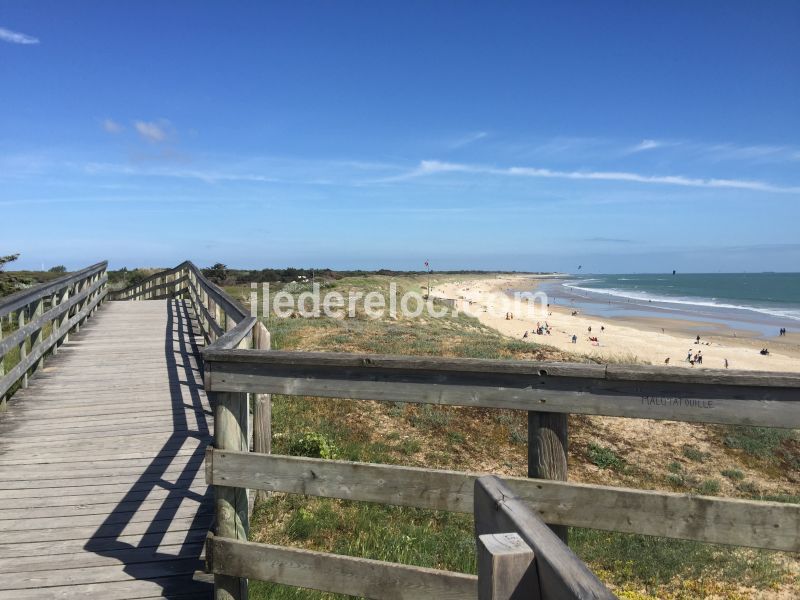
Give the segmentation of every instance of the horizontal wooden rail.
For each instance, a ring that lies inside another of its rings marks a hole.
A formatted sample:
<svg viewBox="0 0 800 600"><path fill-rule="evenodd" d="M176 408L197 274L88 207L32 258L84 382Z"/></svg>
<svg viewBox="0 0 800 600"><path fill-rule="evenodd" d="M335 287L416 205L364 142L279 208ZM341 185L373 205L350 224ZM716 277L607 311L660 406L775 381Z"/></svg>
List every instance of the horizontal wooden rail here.
<svg viewBox="0 0 800 600"><path fill-rule="evenodd" d="M0 298L0 318L26 307L41 299L45 299L66 288L100 273L105 273L108 263L104 261L78 271L26 289L4 297Z"/></svg>
<svg viewBox="0 0 800 600"><path fill-rule="evenodd" d="M795 552L800 551L800 505L709 497L537 479L507 477L502 480L548 523L629 533ZM465 513L473 512L473 483L482 474L452 471L218 450L208 448L206 460L206 479L209 484L414 507Z"/></svg>
<svg viewBox="0 0 800 600"><path fill-rule="evenodd" d="M223 392L251 392L512 409L543 412L585 414L697 422L753 425L800 429L800 375L788 373L758 373L707 371L700 373L674 368L518 361L304 352L220 350L210 348L203 354L207 366L205 384L207 390Z"/></svg>
<svg viewBox="0 0 800 600"><path fill-rule="evenodd" d="M216 575L253 579L378 600L460 600L477 598L477 577L471 575L387 562L238 540L209 535L206 547L207 569Z"/></svg>

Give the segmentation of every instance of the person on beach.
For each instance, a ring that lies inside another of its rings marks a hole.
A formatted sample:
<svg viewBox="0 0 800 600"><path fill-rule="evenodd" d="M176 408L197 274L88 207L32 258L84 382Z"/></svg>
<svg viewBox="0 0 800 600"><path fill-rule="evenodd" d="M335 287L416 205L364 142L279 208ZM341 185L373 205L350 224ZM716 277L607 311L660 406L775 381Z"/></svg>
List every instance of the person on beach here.
<svg viewBox="0 0 800 600"><path fill-rule="evenodd" d="M575 344L577 343L577 335L573 334L572 339L572 343Z"/></svg>
<svg viewBox="0 0 800 600"><path fill-rule="evenodd" d="M688 362L692 362L692 351L693 350L689 349L687 355L686 361Z"/></svg>
<svg viewBox="0 0 800 600"><path fill-rule="evenodd" d="M726 357L724 360L724 368L727 369L728 369L729 365L728 360Z"/></svg>

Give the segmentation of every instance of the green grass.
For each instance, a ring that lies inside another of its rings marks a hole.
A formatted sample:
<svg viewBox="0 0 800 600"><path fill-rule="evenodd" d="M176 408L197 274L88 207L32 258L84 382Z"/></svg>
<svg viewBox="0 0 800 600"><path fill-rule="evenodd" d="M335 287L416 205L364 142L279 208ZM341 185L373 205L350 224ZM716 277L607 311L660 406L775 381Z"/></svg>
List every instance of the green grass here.
<svg viewBox="0 0 800 600"><path fill-rule="evenodd" d="M782 448L786 442L797 441L797 434L794 430L748 426L728 426L724 439L724 444L730 448L742 450L746 454L750 456L773 461L779 460L784 455ZM800 468L797 456L793 456L795 467Z"/></svg>
<svg viewBox="0 0 800 600"><path fill-rule="evenodd" d="M706 591L702 588L704 580L727 579L741 585L765 588L780 582L786 574L785 569L775 561L771 553L702 543L630 534L570 528L570 545L577 555L587 562L606 580L627 589L643 587L651 594L657 594L660 590L674 582L690 579L700 584L700 588L691 590L685 598L702 597Z"/></svg>

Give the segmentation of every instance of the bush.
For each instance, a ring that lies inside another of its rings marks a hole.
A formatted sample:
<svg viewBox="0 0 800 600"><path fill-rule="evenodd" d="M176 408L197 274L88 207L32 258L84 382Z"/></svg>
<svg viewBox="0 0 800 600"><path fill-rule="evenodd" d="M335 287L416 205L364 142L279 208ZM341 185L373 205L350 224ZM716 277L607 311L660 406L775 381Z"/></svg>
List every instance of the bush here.
<svg viewBox="0 0 800 600"><path fill-rule="evenodd" d="M334 444L324 435L319 433L309 432L291 442L289 449L289 454L293 456L302 456L316 458L334 459L337 455L337 450Z"/></svg>
<svg viewBox="0 0 800 600"><path fill-rule="evenodd" d="M66 273L67 271L66 267L63 265L58 265L51 267L48 272L53 273Z"/></svg>
<svg viewBox="0 0 800 600"><path fill-rule="evenodd" d="M624 460L618 456L616 454L612 449L604 447L591 443L588 449L588 456L592 463L601 468L609 468L617 470L621 469L624 465Z"/></svg>
<svg viewBox="0 0 800 600"><path fill-rule="evenodd" d="M722 475L732 480L739 480L739 481L744 479L744 474L741 470L735 469L726 469L721 471Z"/></svg>
<svg viewBox="0 0 800 600"><path fill-rule="evenodd" d="M709 456L709 454L698 450L691 446L687 445L683 447L682 452L685 457L693 461L698 462L704 462Z"/></svg>
<svg viewBox="0 0 800 600"><path fill-rule="evenodd" d="M719 493L720 489L720 484L718 480L713 479L709 479L702 482L697 488L697 492L702 495L715 495Z"/></svg>

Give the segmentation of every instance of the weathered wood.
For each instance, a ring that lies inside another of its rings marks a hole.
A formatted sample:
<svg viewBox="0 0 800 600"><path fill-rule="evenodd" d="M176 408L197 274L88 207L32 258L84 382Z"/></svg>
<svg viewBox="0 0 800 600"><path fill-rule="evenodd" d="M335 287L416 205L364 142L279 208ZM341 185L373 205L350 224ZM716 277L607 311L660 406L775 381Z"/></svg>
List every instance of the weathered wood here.
<svg viewBox="0 0 800 600"><path fill-rule="evenodd" d="M271 454L271 396L267 394L253 394L253 452L265 454ZM269 350L271 346L271 337L263 323L259 322L253 330L255 338L253 347L263 350ZM267 498L267 493L263 490L257 490L255 502L264 502Z"/></svg>
<svg viewBox="0 0 800 600"><path fill-rule="evenodd" d="M567 415L556 413L544 413L530 410L527 414L528 426L528 478L567 481L568 477L568 424ZM551 528L564 543L568 543L568 527L561 525L549 524Z"/></svg>
<svg viewBox="0 0 800 600"><path fill-rule="evenodd" d="M77 281L85 279L96 273L105 272L107 265L105 261L76 272L68 274L50 281L44 284L37 285L4 297L0 299L0 318L5 317L21 308L29 305L40 298L48 297Z"/></svg>
<svg viewBox="0 0 800 600"><path fill-rule="evenodd" d="M489 534L478 536L477 545L478 587L478 600L539 600L539 584L534 561L534 554L530 547L515 533L504 533L500 534Z"/></svg>
<svg viewBox="0 0 800 600"><path fill-rule="evenodd" d="M57 303L50 309L46 312L41 313L29 320L24 327L15 331L10 335L5 338L0 340L0 353L5 353L12 348L20 343L22 339L34 335L49 322L64 316L65 312L71 310L79 301L87 299L88 295L97 291L108 279L105 277L90 288L85 290L80 294L75 296L68 301L62 304Z"/></svg>
<svg viewBox="0 0 800 600"><path fill-rule="evenodd" d="M329 592L380 600L460 600L477 598L477 580L475 576L420 567L298 549L209 536L206 552L208 567L214 573L249 578Z"/></svg>
<svg viewBox="0 0 800 600"><path fill-rule="evenodd" d="M4 380L5 372L5 352L0 348L0 381ZM5 392L0 392L0 412L6 411L7 406L7 398ZM0 345L3 341L3 322L0 316Z"/></svg>
<svg viewBox="0 0 800 600"><path fill-rule="evenodd" d="M249 410L246 394L241 394L213 393L212 402L215 406L215 448L225 450L248 451L247 438ZM247 490L245 488L216 485L214 489L215 495L216 532L219 537L237 540L247 540L249 525L249 511ZM247 596L247 579L223 574L215 574L215 600L245 600Z"/></svg>
<svg viewBox="0 0 800 600"><path fill-rule="evenodd" d="M19 380L22 388L28 388L28 371L31 365L34 361L28 361L27 358L28 354L27 347L27 337L23 337L18 346L19 358L18 364L22 366ZM25 329L27 308L22 308L17 312L18 325L18 329Z"/></svg>
<svg viewBox="0 0 800 600"><path fill-rule="evenodd" d="M515 477L502 480L548 523L715 543L747 546L795 552L800 551L800 505L710 497ZM468 513L473 511L473 484L481 474L376 464L213 450L213 466L207 471L209 484L237 487L250 487L264 490Z"/></svg>
<svg viewBox="0 0 800 600"><path fill-rule="evenodd" d="M541 519L515 496L513 491L495 476L484 476L474 482L474 507L475 529L477 536L501 532L516 532L534 552L538 576L541 600L573 599L578 600L611 600L617 598L556 535Z"/></svg>
<svg viewBox="0 0 800 600"><path fill-rule="evenodd" d="M77 598L210 597L212 585L198 581L197 569L203 540L212 522L213 502L203 479L203 452L210 439L210 407L204 393L188 310L180 303L155 302L149 303L116 303L105 308L61 346L63 350L31 379L29 388L16 393L9 410L0 419L0 599ZM102 283L87 280L62 306L47 306L60 317L69 304L72 313L40 345L34 344L27 358L94 313L106 293Z"/></svg>
<svg viewBox="0 0 800 600"><path fill-rule="evenodd" d="M206 378L206 388L216 391L270 393L534 410L541 412L575 413L702 422L727 423L793 428L800 427L800 376L780 373L749 374L731 373L731 377L713 376L705 383L694 382L677 369L666 369L663 381L640 381L606 377L607 367L601 365L515 361L360 355L274 351L226 351L208 348L203 357L211 367L211 376Z"/></svg>
<svg viewBox="0 0 800 600"><path fill-rule="evenodd" d="M29 353L26 353L25 359L20 362L8 371L3 379L0 379L0 395L4 394L13 386L15 382L23 378L32 364L39 359L51 348L55 348L60 340L66 340L67 334L74 323L79 319L84 317L95 306L102 300L102 296L98 296L79 313L71 318L68 318L66 310L61 323L56 330L54 324L54 330L47 339Z"/></svg>

